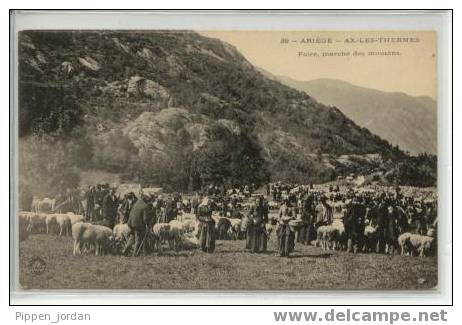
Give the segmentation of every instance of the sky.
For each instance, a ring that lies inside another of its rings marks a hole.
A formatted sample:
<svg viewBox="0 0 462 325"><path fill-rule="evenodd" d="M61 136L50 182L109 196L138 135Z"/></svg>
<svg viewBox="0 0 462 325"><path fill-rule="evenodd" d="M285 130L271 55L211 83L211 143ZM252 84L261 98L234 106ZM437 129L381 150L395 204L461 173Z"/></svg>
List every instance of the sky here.
<svg viewBox="0 0 462 325"><path fill-rule="evenodd" d="M437 94L436 81L436 33L431 31L277 31L200 31L202 35L220 39L235 46L251 63L275 75L285 76L298 80L306 81L321 78L329 78L343 80L356 85L386 91L395 91L402 92L415 96L429 96L435 99ZM390 55L377 54L377 52L385 52Z"/></svg>

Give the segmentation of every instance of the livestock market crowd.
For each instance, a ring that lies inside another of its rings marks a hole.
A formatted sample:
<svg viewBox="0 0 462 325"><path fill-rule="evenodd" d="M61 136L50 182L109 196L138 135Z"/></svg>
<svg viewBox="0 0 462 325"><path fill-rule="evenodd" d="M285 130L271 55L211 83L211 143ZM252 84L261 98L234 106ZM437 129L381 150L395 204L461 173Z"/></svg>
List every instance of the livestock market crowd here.
<svg viewBox="0 0 462 325"><path fill-rule="evenodd" d="M266 185L264 193L255 193L255 185L248 185L225 190L211 184L204 191L191 195L138 192L117 193L117 189L106 184L99 184L84 190L69 190L58 198L33 198L30 211L19 211L20 240L32 233L45 233L73 237L74 245L73 254L93 253L97 255L102 254L146 255L166 248L172 250L197 248L207 253L214 253L216 240L245 240L245 249L254 254L266 253L268 241L272 236L277 236L277 252L279 256L289 256L295 249L295 245L309 245L320 246L324 250L345 250L351 253L376 253L427 256L436 253L437 235L437 199L431 195L417 195L403 192L400 187L367 189L350 186L307 186L279 182Z"/></svg>

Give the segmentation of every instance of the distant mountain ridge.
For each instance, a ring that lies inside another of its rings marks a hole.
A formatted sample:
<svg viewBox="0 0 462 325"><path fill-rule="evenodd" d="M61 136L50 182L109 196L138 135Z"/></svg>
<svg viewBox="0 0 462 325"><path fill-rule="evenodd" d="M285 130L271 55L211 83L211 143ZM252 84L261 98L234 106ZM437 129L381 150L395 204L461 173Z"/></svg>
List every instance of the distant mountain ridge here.
<svg viewBox="0 0 462 325"><path fill-rule="evenodd" d="M398 145L400 149L407 151L414 155L421 153L437 154L437 104L435 100L427 96L412 96L399 92L386 92L374 89L358 86L342 80L324 78L307 81L301 81L282 76L272 76L268 72L263 72L268 76L298 90L303 91L325 105L334 106L359 125L367 128L372 132L387 140L394 145Z"/></svg>

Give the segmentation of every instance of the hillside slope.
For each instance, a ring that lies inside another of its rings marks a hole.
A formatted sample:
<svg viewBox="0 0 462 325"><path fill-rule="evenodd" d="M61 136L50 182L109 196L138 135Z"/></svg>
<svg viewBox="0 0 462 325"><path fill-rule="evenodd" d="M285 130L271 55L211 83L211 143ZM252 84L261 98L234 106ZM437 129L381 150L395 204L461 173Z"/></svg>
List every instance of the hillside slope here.
<svg viewBox="0 0 462 325"><path fill-rule="evenodd" d="M180 32L48 31L25 31L20 34L19 90L20 94L20 137L25 141L35 136L45 134L58 139L67 146L72 143L79 148L78 159L72 161L81 169L89 168L121 173L125 179L150 183L172 184L176 188L199 188L204 182L224 180L228 182L262 182L269 178L297 181L316 181L332 179L336 174L336 168L347 155L380 154L382 168L384 161L393 161L403 157L402 153L386 141L357 125L338 109L322 105L306 94L267 78L254 68L235 48L219 40L204 37L189 31Z"/></svg>
<svg viewBox="0 0 462 325"><path fill-rule="evenodd" d="M398 145L403 150L408 151L412 154L424 153L437 154L437 106L434 100L426 96L414 97L403 93L393 92L386 92L357 86L344 81L332 79L319 79L308 81L299 81L284 77L276 77L283 83L308 94L324 104L337 107L347 116L359 125L367 128L372 132L387 140L394 145Z"/></svg>

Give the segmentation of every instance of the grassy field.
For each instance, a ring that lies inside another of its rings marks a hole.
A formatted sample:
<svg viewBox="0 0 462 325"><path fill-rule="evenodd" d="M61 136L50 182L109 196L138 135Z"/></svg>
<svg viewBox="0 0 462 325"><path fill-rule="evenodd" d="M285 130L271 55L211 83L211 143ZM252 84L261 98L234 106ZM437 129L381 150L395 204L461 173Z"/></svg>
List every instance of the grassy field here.
<svg viewBox="0 0 462 325"><path fill-rule="evenodd" d="M218 241L215 253L210 255L196 250L190 251L181 251L177 253L164 251L162 255L155 254L141 257L107 256L72 256L72 238L58 238L48 235L32 235L20 244L20 283L24 289L85 289L89 288L100 289L270 289L295 289L431 289L437 285L437 257L422 258L380 255L376 254L349 254L342 251L324 252L319 248L296 245L296 250L291 258L281 258L276 256L274 238L269 244L269 250L266 254L254 255L243 250L244 241ZM46 269L42 272L32 272L29 262L37 257L46 262Z"/></svg>

